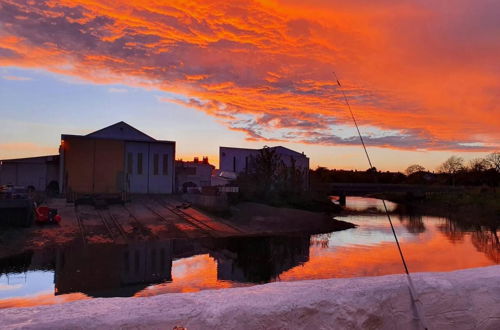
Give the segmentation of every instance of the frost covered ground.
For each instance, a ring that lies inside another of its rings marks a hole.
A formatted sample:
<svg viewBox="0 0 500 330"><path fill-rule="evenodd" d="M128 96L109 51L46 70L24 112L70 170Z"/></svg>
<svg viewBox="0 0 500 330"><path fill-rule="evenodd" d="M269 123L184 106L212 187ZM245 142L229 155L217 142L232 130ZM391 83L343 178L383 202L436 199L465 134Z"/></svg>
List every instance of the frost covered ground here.
<svg viewBox="0 0 500 330"><path fill-rule="evenodd" d="M203 291L195 293L168 294L145 298L119 298L95 299L56 305L0 310L0 327L13 329L108 329L115 328L138 329L171 329L175 326L182 326L190 329L418 329L410 299L405 275L391 275L378 277L343 279L336 279L272 283L253 287ZM429 329L500 329L500 265L445 273L423 273L413 274L414 284L420 295Z"/></svg>

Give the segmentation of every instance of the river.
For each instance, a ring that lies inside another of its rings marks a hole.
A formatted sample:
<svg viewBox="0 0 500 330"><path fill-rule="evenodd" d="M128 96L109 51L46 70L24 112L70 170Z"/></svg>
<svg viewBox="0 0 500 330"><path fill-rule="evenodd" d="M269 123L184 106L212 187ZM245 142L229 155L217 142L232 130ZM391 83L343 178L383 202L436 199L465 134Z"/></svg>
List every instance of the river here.
<svg viewBox="0 0 500 330"><path fill-rule="evenodd" d="M357 224L356 228L319 235L306 235L208 239L181 239L162 241L132 243L127 245L71 246L59 249L27 253L0 260L0 308L18 307L51 304L98 297L148 296L171 292L185 292L253 285L275 281L292 281L314 279L370 276L403 273L404 271L387 218L381 213L382 205L380 200L357 197L348 197L346 206L353 214L336 218ZM498 232L485 228L466 230L447 219L429 216L401 214L397 212L397 205L387 202L410 272L446 271L500 264L500 246L498 242Z"/></svg>

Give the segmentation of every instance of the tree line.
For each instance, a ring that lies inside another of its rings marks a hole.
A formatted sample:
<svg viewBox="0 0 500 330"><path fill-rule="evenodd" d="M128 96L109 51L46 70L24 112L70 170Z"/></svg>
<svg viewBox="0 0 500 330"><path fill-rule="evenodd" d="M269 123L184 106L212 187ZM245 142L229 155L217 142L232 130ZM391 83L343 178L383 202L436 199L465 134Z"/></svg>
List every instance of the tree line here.
<svg viewBox="0 0 500 330"><path fill-rule="evenodd" d="M389 183L396 184L400 183L415 184L469 185L486 185L496 187L500 182L500 152L494 152L483 158L475 158L467 162L460 156L452 156L438 166L435 171L431 171L419 164L413 164L407 167L404 172L385 172L379 171L375 168L369 169L365 171L328 169L324 167L320 167L310 172L310 179L312 185L328 182L347 183Z"/></svg>

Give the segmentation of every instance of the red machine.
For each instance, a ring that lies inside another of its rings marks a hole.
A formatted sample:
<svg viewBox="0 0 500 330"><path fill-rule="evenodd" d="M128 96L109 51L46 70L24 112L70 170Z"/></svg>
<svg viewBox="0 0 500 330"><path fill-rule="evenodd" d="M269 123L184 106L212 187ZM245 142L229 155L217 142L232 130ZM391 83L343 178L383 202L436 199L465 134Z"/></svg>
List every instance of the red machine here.
<svg viewBox="0 0 500 330"><path fill-rule="evenodd" d="M61 216L57 214L57 209L50 208L46 206L40 206L35 208L35 218L36 222L41 224L44 223L52 223L57 224L62 220Z"/></svg>

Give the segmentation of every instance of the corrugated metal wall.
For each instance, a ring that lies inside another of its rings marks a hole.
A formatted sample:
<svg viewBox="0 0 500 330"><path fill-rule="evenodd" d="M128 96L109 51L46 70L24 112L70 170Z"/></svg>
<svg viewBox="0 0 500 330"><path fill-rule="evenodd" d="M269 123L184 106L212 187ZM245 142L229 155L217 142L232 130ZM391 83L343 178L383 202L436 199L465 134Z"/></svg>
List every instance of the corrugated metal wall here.
<svg viewBox="0 0 500 330"><path fill-rule="evenodd" d="M63 146L64 150L64 159L66 191L81 193L117 193L122 191L123 187L124 159L124 142L115 140L94 139L75 137L65 137Z"/></svg>

